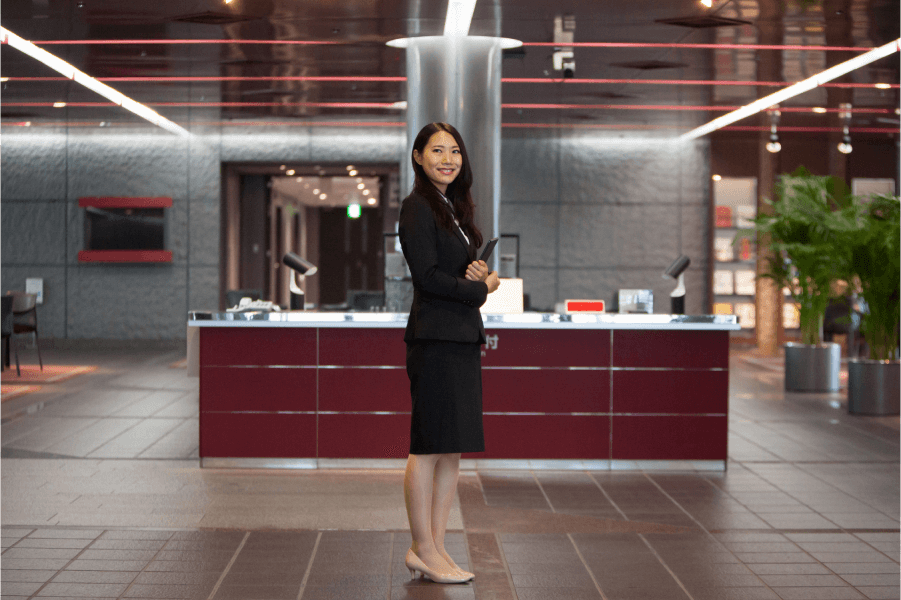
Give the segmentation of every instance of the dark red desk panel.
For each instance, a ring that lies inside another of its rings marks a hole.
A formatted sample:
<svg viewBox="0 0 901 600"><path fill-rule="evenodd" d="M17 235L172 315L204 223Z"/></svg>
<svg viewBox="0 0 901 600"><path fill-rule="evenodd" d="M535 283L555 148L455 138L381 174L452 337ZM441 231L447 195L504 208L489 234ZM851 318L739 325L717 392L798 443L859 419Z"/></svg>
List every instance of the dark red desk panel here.
<svg viewBox="0 0 901 600"><path fill-rule="evenodd" d="M374 411L411 412L411 401L408 377L404 368L374 368L343 367L339 368L322 368L318 369L319 383L319 411Z"/></svg>
<svg viewBox="0 0 901 600"><path fill-rule="evenodd" d="M200 457L262 458L292 458L316 456L317 438L316 414L242 413L201 412L200 441Z"/></svg>
<svg viewBox="0 0 901 600"><path fill-rule="evenodd" d="M410 414L319 414L319 457L336 458L407 458L409 451L410 427Z"/></svg>
<svg viewBox="0 0 901 600"><path fill-rule="evenodd" d="M726 460L727 454L728 416L689 416L681 415L659 416L623 416L613 415L611 419L612 459L619 460Z"/></svg>
<svg viewBox="0 0 901 600"><path fill-rule="evenodd" d="M483 391L483 412L583 413L609 413L610 370L597 369L573 370L561 368L539 369L520 369L483 367L482 373Z"/></svg>
<svg viewBox="0 0 901 600"><path fill-rule="evenodd" d="M612 399L612 413L673 414L726 414L728 407L728 371L698 370L615 370L611 372L612 382Z"/></svg>
<svg viewBox="0 0 901 600"><path fill-rule="evenodd" d="M247 411L267 412L290 411L316 411L316 388L317 370L315 366L307 367L236 367L208 366L202 368L203 384L200 391L200 411L205 412L217 411L222 412Z"/></svg>
<svg viewBox="0 0 901 600"><path fill-rule="evenodd" d="M313 328L239 327L203 328L200 338L200 366L266 365L317 365L317 329Z"/></svg>
<svg viewBox="0 0 901 600"><path fill-rule="evenodd" d="M669 330L613 330L612 367L664 368L728 368L729 335L727 331Z"/></svg>
<svg viewBox="0 0 901 600"><path fill-rule="evenodd" d="M609 416L541 415L500 415L486 414L483 418L486 447L485 453L464 454L462 458L507 459L605 459L609 457Z"/></svg>

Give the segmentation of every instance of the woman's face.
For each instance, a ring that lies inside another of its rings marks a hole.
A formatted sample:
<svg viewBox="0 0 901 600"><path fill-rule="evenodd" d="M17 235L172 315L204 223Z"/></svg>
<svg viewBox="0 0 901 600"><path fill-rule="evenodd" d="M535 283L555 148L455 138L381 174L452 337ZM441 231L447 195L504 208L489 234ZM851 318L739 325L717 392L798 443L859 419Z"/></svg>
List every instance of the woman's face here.
<svg viewBox="0 0 901 600"><path fill-rule="evenodd" d="M414 150L413 155L417 163L422 166L425 173L429 179L441 193L446 193L446 188L458 176L462 166L462 154L453 136L445 131L439 131L432 135L428 141L422 153Z"/></svg>

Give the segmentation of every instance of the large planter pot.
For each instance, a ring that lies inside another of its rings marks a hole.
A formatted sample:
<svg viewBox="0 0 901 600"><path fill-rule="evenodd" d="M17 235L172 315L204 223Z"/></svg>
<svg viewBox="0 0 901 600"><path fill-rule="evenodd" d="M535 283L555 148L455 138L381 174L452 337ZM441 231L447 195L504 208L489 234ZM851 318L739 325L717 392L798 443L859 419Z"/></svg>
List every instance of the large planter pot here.
<svg viewBox="0 0 901 600"><path fill-rule="evenodd" d="M841 352L840 345L836 343L826 343L815 345L791 343L785 344L785 390L792 392L834 392L839 390L839 377L841 361Z"/></svg>
<svg viewBox="0 0 901 600"><path fill-rule="evenodd" d="M850 414L873 415L899 415L899 396L901 396L901 361L879 361L863 359L849 361L848 402L848 410Z"/></svg>

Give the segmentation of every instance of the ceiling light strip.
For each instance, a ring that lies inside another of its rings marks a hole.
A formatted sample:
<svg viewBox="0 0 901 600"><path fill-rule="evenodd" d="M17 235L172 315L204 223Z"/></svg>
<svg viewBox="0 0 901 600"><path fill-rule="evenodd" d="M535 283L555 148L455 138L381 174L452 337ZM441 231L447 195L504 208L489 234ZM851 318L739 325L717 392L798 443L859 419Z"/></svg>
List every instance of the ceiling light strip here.
<svg viewBox="0 0 901 600"><path fill-rule="evenodd" d="M120 106L162 128L173 133L184 136L191 136L188 131L176 124L163 117L151 109L122 94L109 86L91 77L67 62L36 46L13 33L4 27L0 27L0 43L13 47L60 73L65 77L82 85Z"/></svg>
<svg viewBox="0 0 901 600"><path fill-rule="evenodd" d="M476 2L476 0L450 0L448 4L448 8L444 30L444 36L467 36L470 28Z"/></svg>
<svg viewBox="0 0 901 600"><path fill-rule="evenodd" d="M38 46L49 45L184 45L190 44L283 45L375 45L382 46L381 42L374 42L367 40L351 41L317 40L246 40L224 39L108 39L106 40L48 40L35 42ZM729 44L677 43L637 43L615 42L572 42L566 46L586 48L670 48L693 49L718 49L832 51L865 52L872 49L868 47L854 47L813 45L809 46L797 45ZM522 46L544 47L559 46L560 44L552 42L524 42ZM462 20L459 26L463 26Z"/></svg>
<svg viewBox="0 0 901 600"><path fill-rule="evenodd" d="M406 77L399 76L369 77L343 76L189 76L174 77L102 77L95 80L106 82L205 82L228 81L308 81L331 82L406 82ZM724 80L622 79L562 79L540 78L502 78L501 83L534 83L599 84L681 85L783 87L787 82L742 81ZM43 82L68 81L63 77L7 77L9 82ZM867 88L876 88L876 83L838 83L823 83L821 87L862 89ZM876 89L900 89L900 84L877 84L883 87Z"/></svg>
<svg viewBox="0 0 901 600"><path fill-rule="evenodd" d="M680 140L685 141L697 138L759 112L774 105L813 89L822 84L846 74L856 69L897 52L901 49L901 38L825 70L813 76L774 93L759 99L734 111L713 120L680 136Z"/></svg>

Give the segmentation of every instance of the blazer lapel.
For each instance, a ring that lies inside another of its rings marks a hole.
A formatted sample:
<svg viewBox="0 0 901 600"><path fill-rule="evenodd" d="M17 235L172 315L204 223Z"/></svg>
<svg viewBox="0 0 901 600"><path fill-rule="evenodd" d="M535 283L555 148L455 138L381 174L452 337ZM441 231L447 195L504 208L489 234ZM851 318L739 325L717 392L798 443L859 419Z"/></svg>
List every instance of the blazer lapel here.
<svg viewBox="0 0 901 600"><path fill-rule="evenodd" d="M469 243L464 235L460 226L455 224L453 229L455 234L457 238L463 245L467 252L467 255L471 257L473 253L473 250L470 243ZM444 203L442 203L444 206L451 214L452 220L455 216L451 207Z"/></svg>

